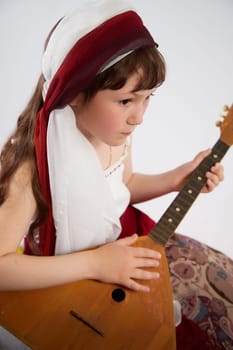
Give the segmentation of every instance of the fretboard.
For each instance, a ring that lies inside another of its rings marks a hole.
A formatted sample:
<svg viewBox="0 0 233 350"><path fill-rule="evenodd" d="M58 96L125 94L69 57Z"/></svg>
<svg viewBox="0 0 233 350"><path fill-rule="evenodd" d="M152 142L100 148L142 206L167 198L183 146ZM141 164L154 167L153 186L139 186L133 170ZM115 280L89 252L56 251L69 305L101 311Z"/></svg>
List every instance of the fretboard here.
<svg viewBox="0 0 233 350"><path fill-rule="evenodd" d="M219 139L212 149L211 153L202 161L193 173L183 188L179 193L165 212L157 223L152 229L149 234L150 237L158 242L164 246L171 235L172 235L199 194L206 182L206 178L205 174L216 162L220 162L223 157L226 153L229 148L230 147Z"/></svg>

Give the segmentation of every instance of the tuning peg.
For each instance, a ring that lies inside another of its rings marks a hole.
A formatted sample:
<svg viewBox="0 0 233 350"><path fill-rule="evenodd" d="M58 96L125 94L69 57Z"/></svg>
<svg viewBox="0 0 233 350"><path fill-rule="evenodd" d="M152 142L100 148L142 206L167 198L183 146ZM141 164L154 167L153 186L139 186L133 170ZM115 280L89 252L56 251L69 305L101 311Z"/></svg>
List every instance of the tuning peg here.
<svg viewBox="0 0 233 350"><path fill-rule="evenodd" d="M223 120L226 116L226 114L222 114L224 113L220 114L220 116Z"/></svg>
<svg viewBox="0 0 233 350"><path fill-rule="evenodd" d="M226 105L223 106L223 111L220 115L220 116L223 120L226 116L226 114L229 110L229 107Z"/></svg>
<svg viewBox="0 0 233 350"><path fill-rule="evenodd" d="M216 126L219 127L222 125L222 121L218 120L217 122L216 120Z"/></svg>

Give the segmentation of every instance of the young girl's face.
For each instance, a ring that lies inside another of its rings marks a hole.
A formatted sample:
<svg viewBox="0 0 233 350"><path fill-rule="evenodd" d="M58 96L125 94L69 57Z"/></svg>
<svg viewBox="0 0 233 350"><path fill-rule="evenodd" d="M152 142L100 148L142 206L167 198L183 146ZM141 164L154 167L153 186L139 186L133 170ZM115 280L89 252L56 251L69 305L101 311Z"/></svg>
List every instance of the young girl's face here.
<svg viewBox="0 0 233 350"><path fill-rule="evenodd" d="M77 126L88 139L92 143L96 145L103 143L113 146L119 146L125 143L127 137L132 134L136 127L142 123L144 113L148 105L151 95L156 89L134 91L138 81L140 78L140 73L136 73L130 77L122 88L117 90L113 90L107 89L98 91L96 95L87 104L81 105L79 96L71 104L75 112L77 120Z"/></svg>

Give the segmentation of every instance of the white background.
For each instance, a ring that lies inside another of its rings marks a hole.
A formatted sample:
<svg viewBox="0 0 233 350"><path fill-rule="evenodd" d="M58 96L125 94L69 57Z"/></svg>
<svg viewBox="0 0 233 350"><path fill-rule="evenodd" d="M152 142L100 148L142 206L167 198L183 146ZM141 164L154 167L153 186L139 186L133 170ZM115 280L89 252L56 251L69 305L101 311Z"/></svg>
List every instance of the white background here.
<svg viewBox="0 0 233 350"><path fill-rule="evenodd" d="M219 137L219 130L214 126L224 104L233 104L233 0L132 0L132 4L136 6L145 23L152 33L167 61L167 80L154 97L146 114L145 121L135 134L134 141L134 160L135 170L152 173L162 172L191 159L200 150L213 146ZM15 124L18 115L25 105L32 92L40 72L40 60L44 41L53 24L68 11L76 6L81 0L0 0L0 94L1 108L0 147ZM212 193L207 195L200 195L190 211L179 226L177 231L190 236L208 244L233 258L233 150L229 150L223 161L225 168L225 182ZM159 219L174 197L174 193L139 206L155 219Z"/></svg>

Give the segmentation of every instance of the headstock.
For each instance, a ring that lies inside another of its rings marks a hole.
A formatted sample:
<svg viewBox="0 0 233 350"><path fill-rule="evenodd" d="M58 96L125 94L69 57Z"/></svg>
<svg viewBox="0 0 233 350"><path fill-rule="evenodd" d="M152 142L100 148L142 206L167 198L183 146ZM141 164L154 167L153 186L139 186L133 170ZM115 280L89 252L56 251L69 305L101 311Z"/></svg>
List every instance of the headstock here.
<svg viewBox="0 0 233 350"><path fill-rule="evenodd" d="M220 139L226 144L230 147L233 143L233 104L229 109L229 107L225 105L223 109L223 114L220 116L224 119L222 120L217 122L216 125L220 127L221 131L221 135Z"/></svg>

